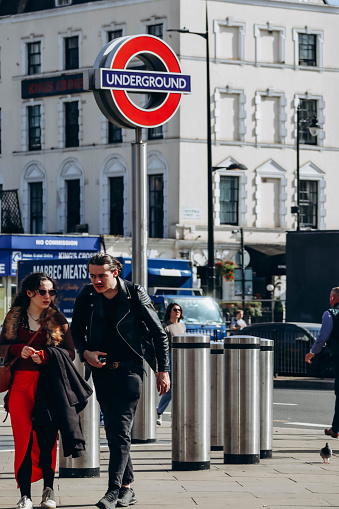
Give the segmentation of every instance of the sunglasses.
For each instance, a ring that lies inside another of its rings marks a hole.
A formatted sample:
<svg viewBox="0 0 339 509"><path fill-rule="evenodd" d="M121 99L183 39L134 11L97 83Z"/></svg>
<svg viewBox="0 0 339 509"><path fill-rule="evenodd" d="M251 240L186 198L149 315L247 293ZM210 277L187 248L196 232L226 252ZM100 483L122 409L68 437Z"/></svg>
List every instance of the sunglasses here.
<svg viewBox="0 0 339 509"><path fill-rule="evenodd" d="M55 297L57 295L57 291L54 289L49 290L40 289L36 289L36 291L41 295L39 296L44 296L48 293L50 297Z"/></svg>
<svg viewBox="0 0 339 509"><path fill-rule="evenodd" d="M181 309L179 308L172 308L172 310L176 312L177 311L181 312Z"/></svg>

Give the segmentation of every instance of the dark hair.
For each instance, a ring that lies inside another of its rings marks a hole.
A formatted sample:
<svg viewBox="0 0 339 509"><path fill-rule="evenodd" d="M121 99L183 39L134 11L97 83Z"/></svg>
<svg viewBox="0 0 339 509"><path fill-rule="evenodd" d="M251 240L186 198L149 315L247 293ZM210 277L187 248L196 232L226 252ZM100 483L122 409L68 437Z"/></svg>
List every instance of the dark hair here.
<svg viewBox="0 0 339 509"><path fill-rule="evenodd" d="M41 285L43 281L49 281L53 284L53 289L57 290L56 282L47 273L43 272L33 272L26 277L22 282L20 291L16 295L13 302L12 307L18 306L27 308L30 303L30 299L27 293L28 290L32 292L38 290ZM58 309L54 302L55 299L52 299L49 306L56 310Z"/></svg>
<svg viewBox="0 0 339 509"><path fill-rule="evenodd" d="M178 306L179 307L181 312L178 321L179 321L182 319L184 319L183 310L182 312L182 307L178 304L174 302L172 303L171 303L167 306L164 318L164 321L168 321L170 318L170 316L172 309L174 306Z"/></svg>
<svg viewBox="0 0 339 509"><path fill-rule="evenodd" d="M110 255L105 253L98 253L94 255L93 255L88 262L88 268L89 270L89 265L95 265L102 266L106 264L109 266L109 271L114 272L117 268L118 270L118 275L121 276L122 274L123 269L123 265L117 260Z"/></svg>

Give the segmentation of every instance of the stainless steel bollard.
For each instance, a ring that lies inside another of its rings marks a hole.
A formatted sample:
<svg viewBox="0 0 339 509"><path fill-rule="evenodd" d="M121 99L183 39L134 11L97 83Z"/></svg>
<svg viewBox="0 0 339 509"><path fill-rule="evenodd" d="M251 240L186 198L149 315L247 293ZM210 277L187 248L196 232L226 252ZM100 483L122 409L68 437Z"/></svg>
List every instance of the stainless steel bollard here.
<svg viewBox="0 0 339 509"><path fill-rule="evenodd" d="M89 399L85 408L80 415L82 431L84 436L86 449L79 458L63 457L61 438L59 444L59 478L91 478L100 477L100 412L99 405L96 399L92 376L88 382L94 392ZM85 377L85 365L81 361L77 353L74 363L81 376Z"/></svg>
<svg viewBox="0 0 339 509"><path fill-rule="evenodd" d="M225 338L224 343L225 406L224 411L224 464L255 464L260 462L260 402L259 369L260 339L250 336L233 336Z"/></svg>
<svg viewBox="0 0 339 509"><path fill-rule="evenodd" d="M143 387L141 396L137 408L133 424L131 436L131 443L149 443L156 442L156 405L155 401L156 387L156 381L154 373L147 363L144 361L144 367L145 371L143 379Z"/></svg>
<svg viewBox="0 0 339 509"><path fill-rule="evenodd" d="M260 459L272 458L273 436L273 387L274 365L274 340L260 339Z"/></svg>
<svg viewBox="0 0 339 509"><path fill-rule="evenodd" d="M210 347L211 373L211 450L223 450L224 432L224 351L224 345L223 341L211 341Z"/></svg>
<svg viewBox="0 0 339 509"><path fill-rule="evenodd" d="M197 334L175 335L172 340L172 470L206 470L210 468L210 442L211 432L210 427L211 423L210 418L210 337Z"/></svg>

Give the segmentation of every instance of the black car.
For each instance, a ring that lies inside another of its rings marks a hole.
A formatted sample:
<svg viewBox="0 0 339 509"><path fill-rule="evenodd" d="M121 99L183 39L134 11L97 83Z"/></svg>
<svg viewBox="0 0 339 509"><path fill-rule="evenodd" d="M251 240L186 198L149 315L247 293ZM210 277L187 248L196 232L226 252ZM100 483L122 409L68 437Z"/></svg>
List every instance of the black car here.
<svg viewBox="0 0 339 509"><path fill-rule="evenodd" d="M324 348L322 352L314 357L311 364L305 363L305 356L310 350L314 343L321 326L321 324L304 323L274 323L271 322L267 323L258 323L247 326L236 334L255 336L274 340L274 372L278 375L303 375L325 377L333 377L332 366L328 349Z"/></svg>

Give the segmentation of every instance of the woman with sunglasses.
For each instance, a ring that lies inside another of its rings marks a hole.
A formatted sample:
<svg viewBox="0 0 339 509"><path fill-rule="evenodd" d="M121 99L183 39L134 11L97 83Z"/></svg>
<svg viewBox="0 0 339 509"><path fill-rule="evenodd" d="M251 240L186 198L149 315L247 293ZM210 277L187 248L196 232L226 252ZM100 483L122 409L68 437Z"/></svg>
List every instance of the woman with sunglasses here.
<svg viewBox="0 0 339 509"><path fill-rule="evenodd" d="M44 480L42 499L40 506L44 508L56 508L56 503L54 497L53 485L56 460L56 444L58 429L55 422L45 422L39 426L32 417L37 395L38 382L42 367L49 363L48 347L61 347L68 352L70 359L74 360L75 355L73 342L67 321L63 314L59 312L55 304L57 293L55 281L42 271L31 274L24 279L21 290L15 297L13 304L4 321L0 337L0 357L12 359L16 356L20 357L12 366L13 380L5 404L10 414L15 446L15 476L22 495L16 509L32 509L33 505L31 498L31 483L43 479ZM35 333L34 341L27 345ZM50 377L50 364L48 368Z"/></svg>
<svg viewBox="0 0 339 509"><path fill-rule="evenodd" d="M184 323L180 323L180 320L184 318L182 309L180 305L176 303L170 303L167 307L162 325L168 337L170 348L170 367L171 365L171 347L172 337L176 335L186 334L186 327ZM171 387L166 393L162 395L157 410L157 424L162 426L162 415L168 406L171 400Z"/></svg>

